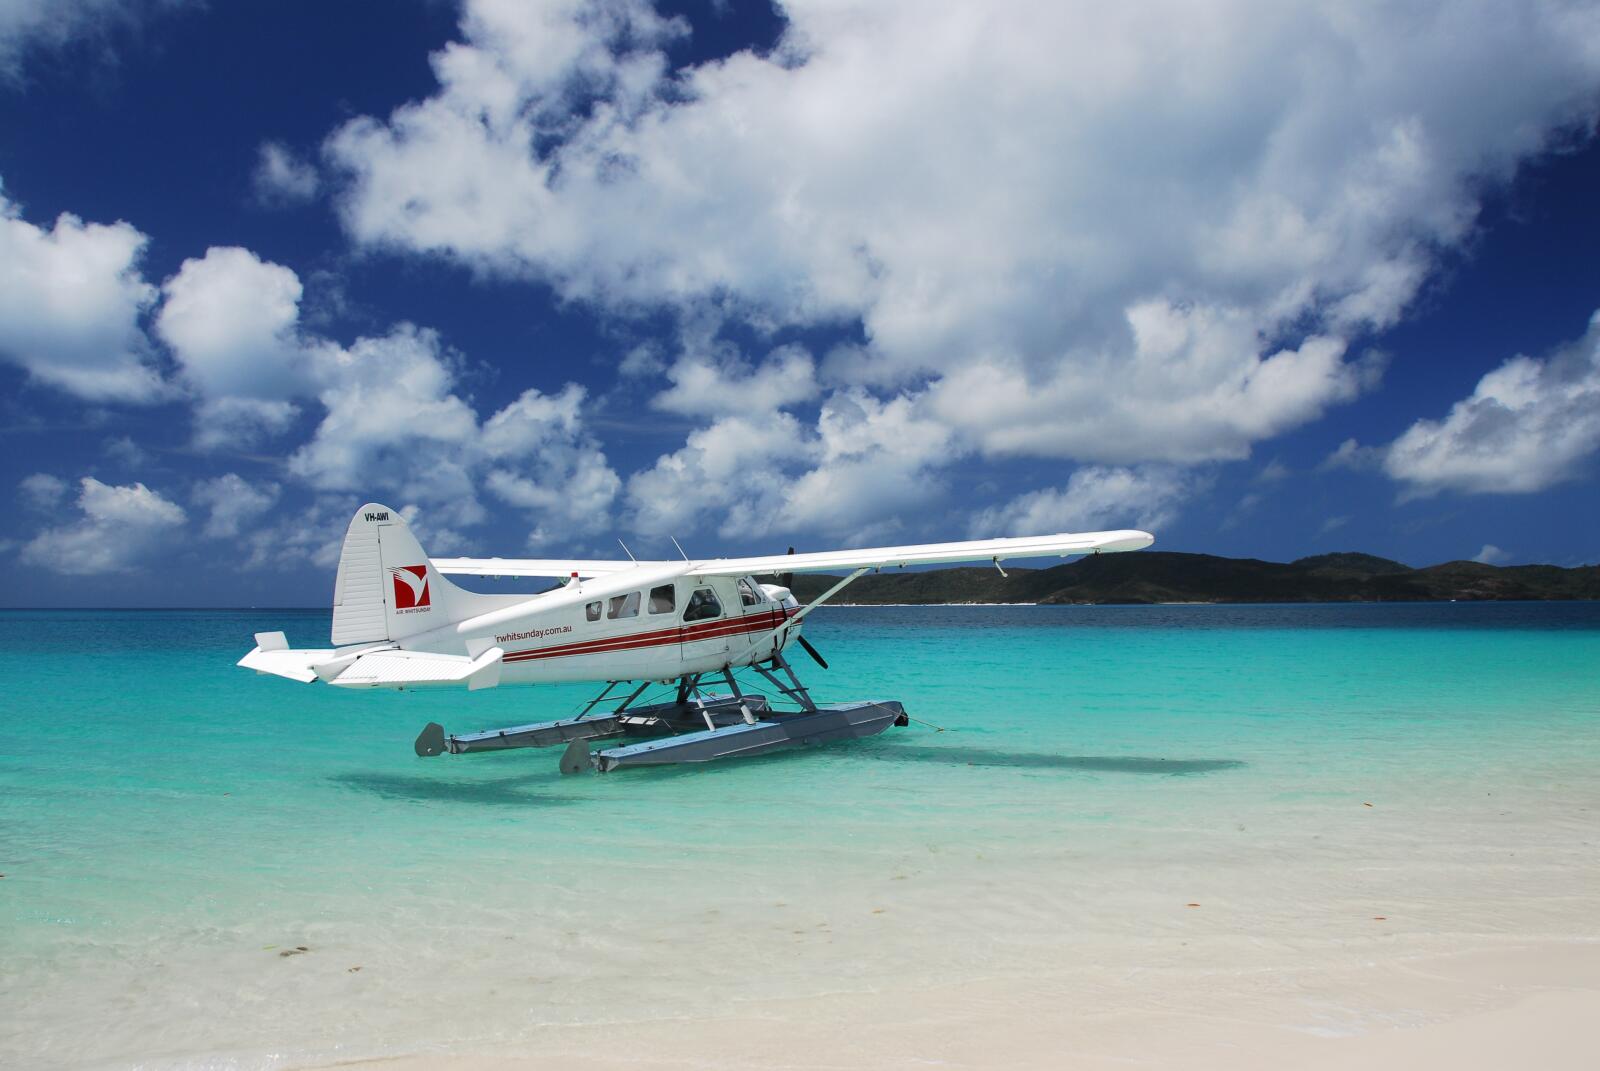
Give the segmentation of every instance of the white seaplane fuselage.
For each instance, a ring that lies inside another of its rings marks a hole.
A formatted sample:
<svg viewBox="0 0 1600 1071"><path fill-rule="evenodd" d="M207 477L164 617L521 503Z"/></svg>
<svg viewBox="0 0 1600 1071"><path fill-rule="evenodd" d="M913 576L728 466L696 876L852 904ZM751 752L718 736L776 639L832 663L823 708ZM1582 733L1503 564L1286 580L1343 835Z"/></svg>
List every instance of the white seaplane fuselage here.
<svg viewBox="0 0 1600 1071"><path fill-rule="evenodd" d="M795 641L804 622L783 626L799 612L798 603L786 588L758 583L755 578L687 576L688 562L665 566L645 566L617 575L570 581L565 587L533 597L508 595L508 606L404 640L405 649L467 655L493 648L502 650L500 684L615 680L619 681L666 680L764 661Z"/></svg>

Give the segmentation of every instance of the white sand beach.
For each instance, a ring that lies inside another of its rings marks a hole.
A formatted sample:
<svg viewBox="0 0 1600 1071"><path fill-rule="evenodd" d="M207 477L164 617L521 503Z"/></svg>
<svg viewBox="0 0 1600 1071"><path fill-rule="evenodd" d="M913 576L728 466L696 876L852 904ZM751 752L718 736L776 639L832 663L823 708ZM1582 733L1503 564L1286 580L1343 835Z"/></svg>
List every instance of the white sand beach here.
<svg viewBox="0 0 1600 1071"><path fill-rule="evenodd" d="M647 1069L688 1067L857 1069L914 1067L1118 1069L1132 1067L1405 1069L1432 1066L1468 1071L1520 1067L1575 1071L1594 1067L1593 1023L1600 1014L1600 942L1522 946L1454 955L1382 958L1336 972L1243 974L1174 961L1107 975L1091 986L1077 976L984 980L951 987L905 989L777 1002L758 999L669 1020L629 1021L624 996L613 1024L545 1028L514 1047L466 1054L433 1054L333 1066L461 1071L495 1068ZM1308 1010L1319 1005L1338 1017L1365 1021L1359 1032L1321 1027Z"/></svg>

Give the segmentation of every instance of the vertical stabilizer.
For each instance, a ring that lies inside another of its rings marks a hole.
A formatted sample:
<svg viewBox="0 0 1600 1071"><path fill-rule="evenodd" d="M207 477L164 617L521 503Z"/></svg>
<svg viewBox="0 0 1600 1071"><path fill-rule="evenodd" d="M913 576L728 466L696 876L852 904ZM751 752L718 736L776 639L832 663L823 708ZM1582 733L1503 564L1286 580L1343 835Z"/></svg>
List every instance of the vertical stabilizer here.
<svg viewBox="0 0 1600 1071"><path fill-rule="evenodd" d="M458 588L438 573L397 510L370 502L359 509L349 524L341 552L334 595L332 641L336 646L398 640L449 625L489 608L500 601L496 596L477 595Z"/></svg>

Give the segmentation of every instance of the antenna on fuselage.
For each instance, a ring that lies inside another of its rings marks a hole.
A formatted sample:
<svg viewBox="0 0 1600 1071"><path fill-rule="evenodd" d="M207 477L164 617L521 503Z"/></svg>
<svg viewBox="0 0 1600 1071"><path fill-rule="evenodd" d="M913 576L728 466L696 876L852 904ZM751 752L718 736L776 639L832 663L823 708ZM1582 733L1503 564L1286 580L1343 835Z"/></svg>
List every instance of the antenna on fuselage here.
<svg viewBox="0 0 1600 1071"><path fill-rule="evenodd" d="M619 536L618 541L622 548L630 559L632 561L637 565L637 560L636 558Z"/></svg>
<svg viewBox="0 0 1600 1071"><path fill-rule="evenodd" d="M669 538L673 543L685 562L690 560L679 543L673 536L669 535Z"/></svg>

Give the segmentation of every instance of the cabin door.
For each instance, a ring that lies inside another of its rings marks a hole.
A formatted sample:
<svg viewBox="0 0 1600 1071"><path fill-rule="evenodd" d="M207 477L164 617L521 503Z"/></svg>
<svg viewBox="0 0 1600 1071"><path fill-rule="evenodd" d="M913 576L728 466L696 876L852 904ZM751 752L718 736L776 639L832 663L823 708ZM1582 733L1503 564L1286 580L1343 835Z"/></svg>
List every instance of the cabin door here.
<svg viewBox="0 0 1600 1071"><path fill-rule="evenodd" d="M752 578L740 578L736 583L735 593L746 629L735 632L731 639L732 650L736 657L746 657L754 647L763 648L763 654L771 652L775 630L783 621L780 608L766 597Z"/></svg>
<svg viewBox="0 0 1600 1071"><path fill-rule="evenodd" d="M680 582L679 599L682 608L681 651L685 663L711 659L719 666L727 662L730 649L728 624L731 609L737 618L737 612L724 592L719 591L712 581L689 578Z"/></svg>

